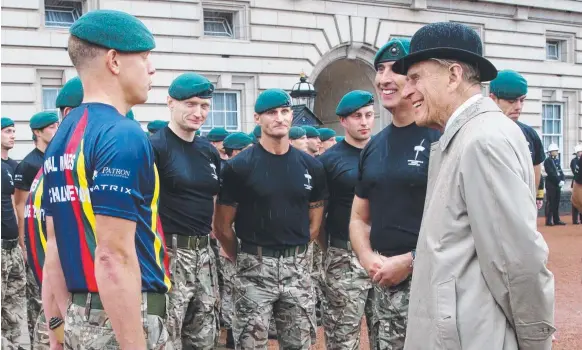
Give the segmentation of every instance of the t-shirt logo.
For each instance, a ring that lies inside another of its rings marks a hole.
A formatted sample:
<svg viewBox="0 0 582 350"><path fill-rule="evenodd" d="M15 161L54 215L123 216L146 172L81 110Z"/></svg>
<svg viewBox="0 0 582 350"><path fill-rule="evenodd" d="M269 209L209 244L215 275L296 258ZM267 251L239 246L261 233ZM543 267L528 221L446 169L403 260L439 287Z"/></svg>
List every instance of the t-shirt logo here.
<svg viewBox="0 0 582 350"><path fill-rule="evenodd" d="M213 172L212 177L216 180L218 180L218 176L216 172L216 166L213 164L211 163L209 164L212 169Z"/></svg>
<svg viewBox="0 0 582 350"><path fill-rule="evenodd" d="M14 184L12 176L8 171L7 174L10 178L10 182L11 186L14 186Z"/></svg>
<svg viewBox="0 0 582 350"><path fill-rule="evenodd" d="M408 160L408 165L411 166L415 166L419 167L422 163L423 165L423 161L417 159L419 153L424 151L426 147L422 146L425 140L423 138L419 145L415 146L414 149L415 153L415 157L414 160Z"/></svg>
<svg viewBox="0 0 582 350"><path fill-rule="evenodd" d="M312 177L308 172L306 169L306 173L304 175L307 180L307 184L304 184L304 186L307 190L311 190L312 188L310 182L312 178Z"/></svg>

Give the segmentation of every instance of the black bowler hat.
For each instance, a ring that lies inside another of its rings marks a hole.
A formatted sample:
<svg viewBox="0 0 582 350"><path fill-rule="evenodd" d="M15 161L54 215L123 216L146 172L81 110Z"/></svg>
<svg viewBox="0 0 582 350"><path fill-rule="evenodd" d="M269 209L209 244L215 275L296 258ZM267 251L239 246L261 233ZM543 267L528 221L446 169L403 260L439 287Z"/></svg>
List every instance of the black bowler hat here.
<svg viewBox="0 0 582 350"><path fill-rule="evenodd" d="M475 66L480 73L480 81L490 81L496 78L497 74L497 70L493 64L483 56L483 49L481 40L477 33L471 28L463 24L447 22L440 22L427 25L418 30L411 39L410 50L409 54L395 62L392 67L393 71L398 74L406 75L408 70L413 64L433 58L457 60Z"/></svg>

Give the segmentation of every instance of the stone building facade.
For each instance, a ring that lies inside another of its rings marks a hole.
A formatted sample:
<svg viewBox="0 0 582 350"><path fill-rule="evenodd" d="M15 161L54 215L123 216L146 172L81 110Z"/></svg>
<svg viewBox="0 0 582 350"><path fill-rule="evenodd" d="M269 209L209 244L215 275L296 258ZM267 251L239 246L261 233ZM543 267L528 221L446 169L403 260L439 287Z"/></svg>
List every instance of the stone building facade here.
<svg viewBox="0 0 582 350"><path fill-rule="evenodd" d="M543 137L545 146L554 141L560 145L565 170L569 164L574 146L582 141L582 2L573 0L339 0L157 0L2 0L1 7L1 92L2 114L17 121L17 145L10 155L19 160L33 147L27 123L31 115L41 110L54 108L54 99L62 83L76 75L66 51L69 25L84 12L100 8L123 10L139 17L155 34L157 46L152 56L157 71L153 78L154 85L146 104L134 107L136 118L144 125L151 120L169 118L166 103L167 89L172 80L183 71L194 71L205 75L217 85L213 110L206 127L225 126L230 130L250 131L254 125L253 102L262 90L275 87L290 90L303 71L318 90L313 112L327 125L340 131L334 109L342 95L352 89L374 90L372 61L375 51L392 37L411 37L417 29L428 23L440 21L460 22L472 26L483 39L485 55L500 69L513 69L521 72L529 81L529 91L522 116L524 122L533 126ZM376 104L376 132L390 122L390 114Z"/></svg>

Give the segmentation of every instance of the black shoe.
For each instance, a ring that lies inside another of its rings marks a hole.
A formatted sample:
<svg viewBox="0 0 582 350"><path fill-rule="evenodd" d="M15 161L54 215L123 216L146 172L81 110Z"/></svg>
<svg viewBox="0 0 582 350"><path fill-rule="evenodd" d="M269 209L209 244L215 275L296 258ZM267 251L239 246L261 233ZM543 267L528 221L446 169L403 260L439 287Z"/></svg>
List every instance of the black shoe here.
<svg viewBox="0 0 582 350"><path fill-rule="evenodd" d="M550 222L546 222L546 226L554 226L554 224Z"/></svg>
<svg viewBox="0 0 582 350"><path fill-rule="evenodd" d="M579 225L581 223L576 221L572 223L575 225Z"/></svg>
<svg viewBox="0 0 582 350"><path fill-rule="evenodd" d="M225 347L230 349L234 349L235 347L234 343L234 339L232 331L232 329L228 329L227 332L226 340L226 344Z"/></svg>
<svg viewBox="0 0 582 350"><path fill-rule="evenodd" d="M555 223L555 225L558 225L563 226L567 224L561 221L557 221L559 222Z"/></svg>

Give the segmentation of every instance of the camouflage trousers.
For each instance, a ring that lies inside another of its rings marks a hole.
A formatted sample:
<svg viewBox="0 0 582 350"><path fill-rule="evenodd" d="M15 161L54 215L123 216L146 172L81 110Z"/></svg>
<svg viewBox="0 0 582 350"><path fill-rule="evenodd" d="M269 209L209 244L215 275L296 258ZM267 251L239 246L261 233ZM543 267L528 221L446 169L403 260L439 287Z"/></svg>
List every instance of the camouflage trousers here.
<svg viewBox="0 0 582 350"><path fill-rule="evenodd" d="M374 286L372 333L370 343L372 349L379 350L399 350L404 349L407 323L411 281L411 276L397 286L387 287L381 287L376 284Z"/></svg>
<svg viewBox="0 0 582 350"><path fill-rule="evenodd" d="M220 290L220 299L221 303L220 316L221 324L227 329L232 329L232 319L234 311L233 308L233 295L235 272L235 265L229 260L223 256L219 256L219 273L222 277L222 282Z"/></svg>
<svg viewBox="0 0 582 350"><path fill-rule="evenodd" d="M324 262L322 310L322 319L325 332L327 349L346 349L355 350L360 348L361 319L365 314L368 326L372 324L372 316L373 288L372 283L365 270L360 264L358 259L352 251L333 247L328 247Z"/></svg>
<svg viewBox="0 0 582 350"><path fill-rule="evenodd" d="M90 350L113 349L121 349L115 335L108 316L104 310L96 309L87 310L85 306L81 306L71 303L67 310L67 314L65 318L65 339L64 350ZM144 296L141 306L142 315L146 315L142 319L146 340L148 350L172 350L173 346L169 339L169 335L166 328L166 320L159 316L147 314L147 298Z"/></svg>
<svg viewBox="0 0 582 350"><path fill-rule="evenodd" d="M39 316L42 307L41 292L33 273L30 265L27 265L26 271L27 271L26 295L27 301L27 306L28 328L31 340L31 342L33 341L35 332L35 326Z"/></svg>
<svg viewBox="0 0 582 350"><path fill-rule="evenodd" d="M219 325L219 298L216 263L217 260L211 247L203 247L195 250L178 248L169 249L170 265L172 288L169 293L168 328L175 349L212 349L218 345Z"/></svg>
<svg viewBox="0 0 582 350"><path fill-rule="evenodd" d="M2 349L21 349L28 348L30 344L30 340L27 328L26 305L26 274L25 265L21 248L17 246L11 249L1 249L1 277L2 281L1 288L1 340Z"/></svg>
<svg viewBox="0 0 582 350"><path fill-rule="evenodd" d="M47 324L44 312L41 308L40 313L36 321L35 327L33 335L32 346L32 350L49 350L50 348L49 330Z"/></svg>
<svg viewBox="0 0 582 350"><path fill-rule="evenodd" d="M255 255L239 252L236 260L235 297L235 316L233 320L233 332L236 349L267 349L269 322L273 312L275 320L280 349L309 349L315 329L315 318L313 294L309 272L311 262L307 253L299 254L295 256L275 258Z"/></svg>
<svg viewBox="0 0 582 350"><path fill-rule="evenodd" d="M321 249L317 243L311 241L310 245L310 249L312 264L310 269L310 273L312 281L312 285L314 290L314 296L316 303L322 300L322 288L323 280L322 282L323 260L323 253Z"/></svg>

